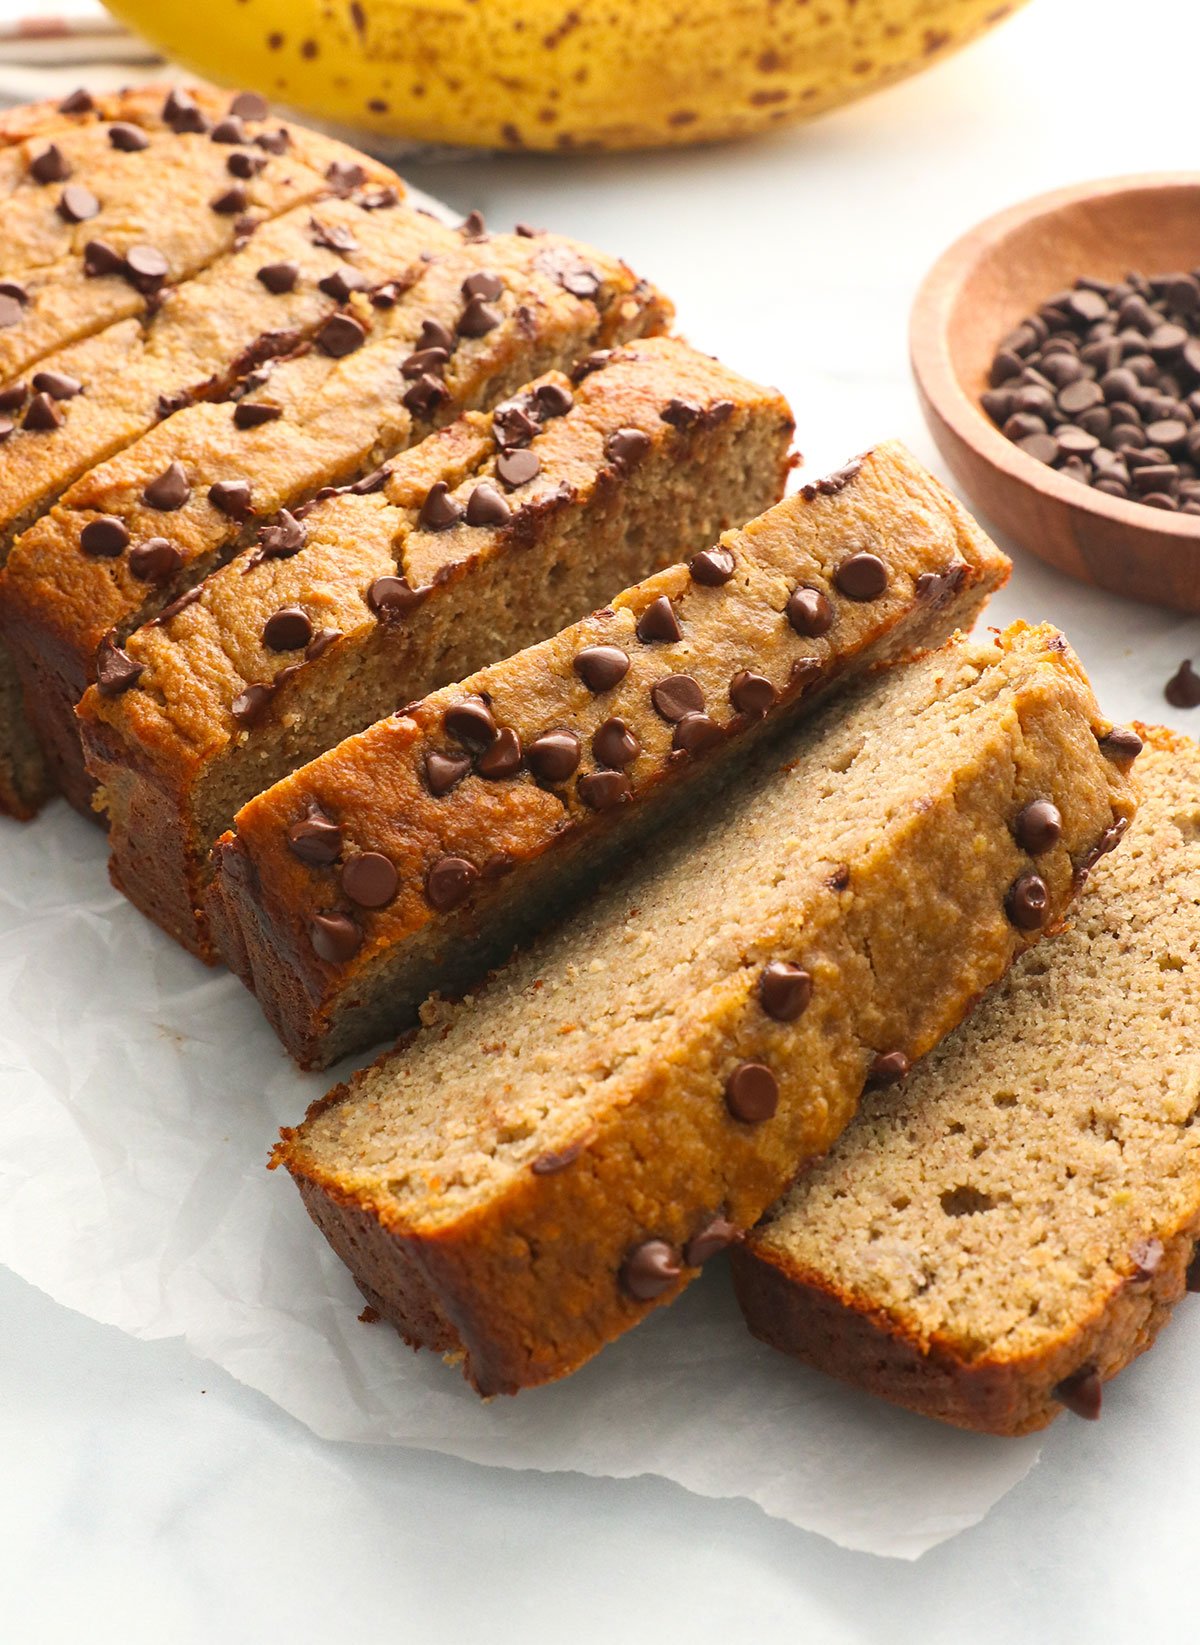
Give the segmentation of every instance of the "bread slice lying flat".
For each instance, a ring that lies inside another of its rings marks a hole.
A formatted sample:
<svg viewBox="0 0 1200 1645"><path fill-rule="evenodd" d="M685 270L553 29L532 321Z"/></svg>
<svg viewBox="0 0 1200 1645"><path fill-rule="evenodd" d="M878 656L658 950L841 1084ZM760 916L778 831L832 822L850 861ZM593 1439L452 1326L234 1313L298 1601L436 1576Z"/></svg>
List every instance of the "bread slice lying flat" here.
<svg viewBox="0 0 1200 1645"><path fill-rule="evenodd" d="M825 1151L852 1116L864 1085L927 1053L1022 950L1064 915L1081 868L1133 811L1127 744L1101 719L1081 668L1057 630L1018 627L989 645L961 642L860 684L780 745L765 745L687 826L657 838L589 904L457 1006L433 1004L414 1039L320 1103L278 1149L316 1220L372 1302L409 1340L457 1357L481 1393L511 1391L568 1373L695 1277L704 1259L759 1219L807 1160ZM1020 840L1026 807L1047 797L1062 811L1061 837L1035 857Z"/></svg>
<svg viewBox="0 0 1200 1645"><path fill-rule="evenodd" d="M1200 1230L1200 749L1173 732L1139 727L1149 744L1135 767L1144 798L1130 836L1096 874L1063 935L1026 956L966 1024L900 1086L871 1094L839 1145L807 1174L734 1260L739 1298L753 1332L807 1362L897 1403L964 1427L1014 1435L1043 1427L1064 1409L1098 1416L1102 1384L1149 1346L1186 1288L1196 1288L1195 1249Z"/></svg>
<svg viewBox="0 0 1200 1645"><path fill-rule="evenodd" d="M667 825L671 812L710 792L719 772L760 736L810 710L830 683L968 627L985 598L1008 577L1008 562L941 486L900 445L889 441L837 476L804 488L706 552L625 591L584 621L368 728L249 802L222 843L210 896L211 919L224 957L253 990L294 1057L316 1067L409 1028L429 993L461 994L651 831ZM581 680L575 660L597 646L616 653L611 676ZM876 582L857 587L852 573L873 555Z"/></svg>

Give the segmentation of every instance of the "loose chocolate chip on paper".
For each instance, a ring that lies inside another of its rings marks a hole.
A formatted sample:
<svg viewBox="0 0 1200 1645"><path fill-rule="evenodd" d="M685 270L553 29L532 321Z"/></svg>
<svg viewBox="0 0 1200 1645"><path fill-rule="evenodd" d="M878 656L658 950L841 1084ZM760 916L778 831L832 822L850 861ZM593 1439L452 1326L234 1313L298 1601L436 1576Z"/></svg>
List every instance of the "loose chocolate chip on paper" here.
<svg viewBox="0 0 1200 1645"><path fill-rule="evenodd" d="M315 802L311 802L305 816L290 826L287 832L288 846L295 856L311 866L328 866L337 860L342 848L342 833L340 827Z"/></svg>
<svg viewBox="0 0 1200 1645"><path fill-rule="evenodd" d="M811 974L792 962L772 961L760 973L758 988L759 999L765 1013L774 1020L784 1022L796 1020L806 1009L811 1000L813 985Z"/></svg>
<svg viewBox="0 0 1200 1645"><path fill-rule="evenodd" d="M190 498L191 488L185 471L179 461L172 461L167 468L146 486L142 494L142 500L149 506L159 511L174 511L182 507Z"/></svg>
<svg viewBox="0 0 1200 1645"><path fill-rule="evenodd" d="M262 635L263 644L272 651L283 652L302 649L307 646L313 635L313 625L307 613L299 606L285 606L276 611L264 624Z"/></svg>
<svg viewBox="0 0 1200 1645"><path fill-rule="evenodd" d="M1059 1383L1053 1390L1053 1396L1071 1412L1087 1420L1096 1420L1100 1417L1102 1405L1102 1384L1097 1368L1093 1365L1086 1365Z"/></svg>
<svg viewBox="0 0 1200 1645"><path fill-rule="evenodd" d="M478 871L469 860L453 855L443 855L435 860L428 869L425 880L425 893L427 901L437 912L447 912L460 905L470 893L479 876Z"/></svg>
<svg viewBox="0 0 1200 1645"><path fill-rule="evenodd" d="M92 557L111 558L120 555L129 544L130 534L125 522L114 516L102 515L86 523L81 532L80 541L84 553Z"/></svg>
<svg viewBox="0 0 1200 1645"><path fill-rule="evenodd" d="M735 1119L751 1124L761 1123L771 1118L777 1110L779 1095L778 1083L772 1071L762 1063L743 1062L732 1071L725 1082L725 1099L728 1110Z"/></svg>
<svg viewBox="0 0 1200 1645"><path fill-rule="evenodd" d="M1181 709L1188 709L1200 706L1200 677L1195 672L1191 661L1185 659L1164 688L1164 697L1171 706Z"/></svg>
<svg viewBox="0 0 1200 1645"><path fill-rule="evenodd" d="M601 812L612 809L631 798L632 788L629 778L622 772L614 770L600 770L581 776L575 788L581 802L590 809Z"/></svg>
<svg viewBox="0 0 1200 1645"><path fill-rule="evenodd" d="M431 751L425 756L424 767L427 786L434 797L442 797L470 772L473 763L469 755Z"/></svg>
<svg viewBox="0 0 1200 1645"><path fill-rule="evenodd" d="M778 701L778 691L766 677L743 669L737 673L730 682L729 697L733 706L739 713L758 718L768 712Z"/></svg>
<svg viewBox="0 0 1200 1645"><path fill-rule="evenodd" d="M1019 929L1027 931L1042 929L1049 915L1049 893L1044 880L1035 873L1027 871L1018 876L1009 889L1005 901L1005 909L1010 922Z"/></svg>
<svg viewBox="0 0 1200 1645"><path fill-rule="evenodd" d="M718 547L702 551L694 556L688 563L689 572L693 581L705 587L718 587L729 581L734 574L735 562L732 551Z"/></svg>
<svg viewBox="0 0 1200 1645"><path fill-rule="evenodd" d="M848 598L857 602L868 602L879 598L886 590L888 583L888 573L886 565L878 556L865 551L854 554L842 562L835 572L834 582L839 591Z"/></svg>
<svg viewBox="0 0 1200 1645"><path fill-rule="evenodd" d="M89 220L98 214L100 207L96 197L85 185L72 183L67 185L63 190L57 205L58 214L64 221L74 224Z"/></svg>
<svg viewBox="0 0 1200 1645"><path fill-rule="evenodd" d="M1031 855L1039 855L1051 849L1062 837L1062 817L1058 808L1050 800L1038 799L1030 802L1022 808L1014 822L1013 831L1016 843Z"/></svg>
<svg viewBox="0 0 1200 1645"><path fill-rule="evenodd" d="M552 784L566 781L578 768L581 755L581 742L577 735L566 729L547 732L536 739L529 747L526 754L526 762L531 772L538 781Z"/></svg>
<svg viewBox="0 0 1200 1645"><path fill-rule="evenodd" d="M310 923L310 940L317 957L329 964L342 964L352 959L361 947L363 939L361 928L349 914L337 912L315 914Z"/></svg>
<svg viewBox="0 0 1200 1645"><path fill-rule="evenodd" d="M649 1239L634 1247L625 1258L619 1270L619 1281L622 1288L633 1300L646 1301L653 1300L665 1293L682 1274L681 1256L674 1246L661 1239Z"/></svg>
<svg viewBox="0 0 1200 1645"><path fill-rule="evenodd" d="M374 909L384 907L395 898L399 883L399 877L395 866L387 856L379 852L365 851L349 856L342 869L340 879L341 889L348 899L363 908Z"/></svg>
<svg viewBox="0 0 1200 1645"><path fill-rule="evenodd" d="M479 758L476 767L479 775L489 780L502 780L518 774L522 764L522 748L519 736L515 730L506 727L499 730L493 742Z"/></svg>
<svg viewBox="0 0 1200 1645"><path fill-rule="evenodd" d="M574 659L572 664L574 671L589 691L598 694L613 689L624 677L630 667L630 659L624 651L613 645L596 645L582 649Z"/></svg>
<svg viewBox="0 0 1200 1645"><path fill-rule="evenodd" d="M30 174L38 184L45 185L54 182L64 182L71 174L71 169L62 152L55 144L51 143L31 160L29 167Z"/></svg>
<svg viewBox="0 0 1200 1645"><path fill-rule="evenodd" d="M673 606L668 596L662 595L653 600L638 619L635 631L638 639L644 643L673 643L682 639L682 632Z"/></svg>
<svg viewBox="0 0 1200 1645"><path fill-rule="evenodd" d="M96 654L96 681L98 690L102 696L111 697L119 695L135 686L144 671L143 665L139 664L110 637L106 637L101 642Z"/></svg>
<svg viewBox="0 0 1200 1645"><path fill-rule="evenodd" d="M237 479L225 481L218 481L211 485L208 492L208 498L212 505L228 517L239 522L245 521L252 512L250 484L246 480Z"/></svg>
<svg viewBox="0 0 1200 1645"><path fill-rule="evenodd" d="M157 584L167 581L181 569L183 562L183 555L180 549L164 537L155 536L131 548L127 561L131 574L140 581Z"/></svg>
<svg viewBox="0 0 1200 1645"><path fill-rule="evenodd" d="M680 721L687 715L704 713L705 705L704 692L695 678L689 675L678 674L664 678L653 685L650 693L653 706L662 718L673 723Z"/></svg>

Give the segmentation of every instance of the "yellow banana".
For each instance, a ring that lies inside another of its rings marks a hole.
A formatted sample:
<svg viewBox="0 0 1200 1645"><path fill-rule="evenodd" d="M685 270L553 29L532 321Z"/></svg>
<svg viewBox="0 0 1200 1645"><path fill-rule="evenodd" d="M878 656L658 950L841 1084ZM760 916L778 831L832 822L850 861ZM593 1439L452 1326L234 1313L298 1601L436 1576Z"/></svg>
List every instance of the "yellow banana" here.
<svg viewBox="0 0 1200 1645"><path fill-rule="evenodd" d="M172 57L216 80L252 88L311 115L372 134L502 148L568 151L682 144L747 135L811 117L920 70L1012 12L1023 0L711 0L110 0L111 9Z"/></svg>

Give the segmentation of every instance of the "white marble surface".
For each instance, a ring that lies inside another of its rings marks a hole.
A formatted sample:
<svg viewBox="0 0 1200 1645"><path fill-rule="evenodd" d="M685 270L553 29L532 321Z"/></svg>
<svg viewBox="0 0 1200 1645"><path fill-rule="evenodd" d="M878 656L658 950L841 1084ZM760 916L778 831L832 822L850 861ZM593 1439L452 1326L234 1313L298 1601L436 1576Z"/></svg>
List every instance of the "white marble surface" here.
<svg viewBox="0 0 1200 1645"><path fill-rule="evenodd" d="M175 1343L139 1343L70 1313L0 1272L0 1640L32 1645L71 1639L180 1642L355 1637L517 1640L756 1640L769 1628L816 1642L1083 1641L1160 1638L1189 1624L1192 1607L1185 1580L1198 1527L1195 1401L1200 1320L1185 1311L1157 1349L1116 1385L1101 1425L1057 1424L1039 1466L983 1523L910 1567L843 1552L768 1519L747 1503L702 1501L658 1480L612 1482L494 1471L424 1454L327 1444ZM916 280L947 241L981 215L1024 195L1088 176L1186 165L1194 154L1194 74L1200 35L1193 0L1160 0L1139 38L1113 0L1037 0L1008 27L933 73L809 129L768 143L632 159L464 161L408 169L414 181L464 207L480 205L498 226L524 216L617 250L675 294L687 333L747 372L778 381L795 403L802 446L818 467L891 432L932 460L908 379L903 328ZM1052 616L1074 636L1116 715L1143 709L1180 655L1200 651L1200 626L1130 607L1121 645L1113 645L1112 606L1021 559L999 615Z"/></svg>

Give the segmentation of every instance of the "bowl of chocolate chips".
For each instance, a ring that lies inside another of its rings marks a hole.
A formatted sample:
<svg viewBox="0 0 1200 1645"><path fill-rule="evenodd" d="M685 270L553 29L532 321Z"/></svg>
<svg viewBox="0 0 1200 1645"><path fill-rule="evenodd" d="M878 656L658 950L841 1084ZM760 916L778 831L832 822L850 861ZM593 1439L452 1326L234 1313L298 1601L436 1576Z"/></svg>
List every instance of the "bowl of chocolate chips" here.
<svg viewBox="0 0 1200 1645"><path fill-rule="evenodd" d="M1190 612L1200 611L1200 174L1163 174L1080 185L1023 203L986 221L950 247L928 275L914 305L910 337L913 368L924 411L942 455L974 507L1006 538L1082 580L1129 597Z"/></svg>

